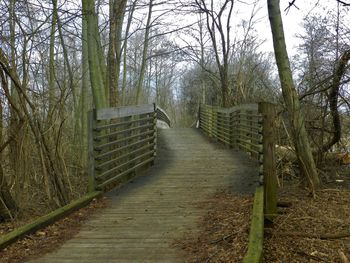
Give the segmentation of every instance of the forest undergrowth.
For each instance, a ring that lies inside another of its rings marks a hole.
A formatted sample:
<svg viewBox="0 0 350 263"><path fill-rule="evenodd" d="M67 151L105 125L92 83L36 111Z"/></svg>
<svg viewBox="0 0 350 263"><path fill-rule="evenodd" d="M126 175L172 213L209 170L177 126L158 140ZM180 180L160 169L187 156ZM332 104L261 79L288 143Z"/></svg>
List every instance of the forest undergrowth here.
<svg viewBox="0 0 350 263"><path fill-rule="evenodd" d="M274 263L281 262L315 262L344 263L350 256L350 207L347 203L350 199L350 166L338 166L336 167L328 167L326 172L322 172L324 184L321 189L317 190L314 197L308 189L301 185L298 177L293 173L288 175L280 176L279 200L283 207L279 207L278 214L273 223L265 223L264 252L264 262ZM203 204L210 211L198 222L201 232L197 235L189 234L181 240L176 240L175 246L180 247L186 256L185 262L242 262L244 256L247 251L247 247L253 196L243 196L223 191L208 198Z"/></svg>

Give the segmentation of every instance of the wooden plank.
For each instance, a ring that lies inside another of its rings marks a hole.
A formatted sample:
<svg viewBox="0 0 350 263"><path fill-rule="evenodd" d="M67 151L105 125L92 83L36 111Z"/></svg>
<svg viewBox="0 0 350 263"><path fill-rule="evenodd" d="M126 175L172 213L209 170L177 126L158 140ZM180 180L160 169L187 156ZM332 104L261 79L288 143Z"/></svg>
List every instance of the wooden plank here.
<svg viewBox="0 0 350 263"><path fill-rule="evenodd" d="M97 124L95 130L96 131L100 131L105 129L109 129L116 128L118 127L127 125L140 122L145 122L152 121L153 119L153 117L146 116L146 117L141 118L134 120L123 121L115 123L105 124L107 125L101 125Z"/></svg>
<svg viewBox="0 0 350 263"><path fill-rule="evenodd" d="M147 149L152 148L154 151L154 143L149 143L144 146L140 147L140 145L137 149L130 152L128 152L122 155L120 155L116 158L110 159L109 158L104 162L102 162L95 166L95 170L96 168L97 170L109 165L117 162L131 155L133 155Z"/></svg>
<svg viewBox="0 0 350 263"><path fill-rule="evenodd" d="M264 189L262 185L256 188L254 200L251 224L249 235L248 251L244 258L244 263L261 263L263 259L263 249L264 227Z"/></svg>
<svg viewBox="0 0 350 263"><path fill-rule="evenodd" d="M86 195L79 199L50 213L39 218L28 224L18 228L9 233L4 235L0 237L0 249L27 235L36 231L67 215L72 212L80 208L88 203L93 199L101 195L103 192L96 191Z"/></svg>
<svg viewBox="0 0 350 263"><path fill-rule="evenodd" d="M107 147L113 146L120 143L124 142L141 137L142 136L150 135L152 134L153 136L154 131L152 130L150 131L149 131L141 133L124 138L110 142L100 145L94 147L95 152L96 151L100 151Z"/></svg>
<svg viewBox="0 0 350 263"><path fill-rule="evenodd" d="M87 127L88 131L87 130L88 138L88 158L87 162L88 180L88 191L89 193L94 192L96 187L95 180L95 163L94 154L95 156L94 149L94 142L93 138L94 136L93 132L96 124L95 117L96 119L96 114L95 110L92 110L88 112L88 119L87 117L88 123Z"/></svg>
<svg viewBox="0 0 350 263"><path fill-rule="evenodd" d="M111 108L101 109L96 111L96 119L99 120L106 120L125 117L129 116L138 115L154 112L154 105L152 104L148 104L146 105L128 106Z"/></svg>
<svg viewBox="0 0 350 263"><path fill-rule="evenodd" d="M170 127L171 127L171 122L170 118L166 112L161 108L158 106L156 106L156 110L157 116L158 119L163 121L164 122Z"/></svg>
<svg viewBox="0 0 350 263"><path fill-rule="evenodd" d="M138 146L141 144L147 143L153 141L154 141L154 137L148 137L148 138L141 140L135 141L137 142L131 143L126 145L115 149L110 151L104 152L105 153L95 155L95 160L101 160L112 155L114 155L119 152L133 147Z"/></svg>
<svg viewBox="0 0 350 263"><path fill-rule="evenodd" d="M102 140L100 139L108 138L121 134L130 132L144 129L148 129L152 127L153 127L153 122L147 124L134 127L125 129L123 129L113 132L108 132L108 133L97 136L94 137L94 140L97 141Z"/></svg>
<svg viewBox="0 0 350 263"><path fill-rule="evenodd" d="M154 159L153 155L152 157L138 164L133 167L126 170L109 179L102 182L97 185L97 189L102 189L109 185L110 184L115 182L118 180L119 180L125 175L146 164L152 162Z"/></svg>
<svg viewBox="0 0 350 263"><path fill-rule="evenodd" d="M138 155L137 155L132 159L120 164L120 165L114 167L110 169L103 172L104 173L99 174L96 176L96 180L100 180L104 178L108 175L114 172L119 170L124 167L145 157L153 155L153 148L152 146L152 150L142 154ZM137 166L135 164L135 166L131 168L133 169ZM149 147L147 148L149 148L153 145L149 145Z"/></svg>

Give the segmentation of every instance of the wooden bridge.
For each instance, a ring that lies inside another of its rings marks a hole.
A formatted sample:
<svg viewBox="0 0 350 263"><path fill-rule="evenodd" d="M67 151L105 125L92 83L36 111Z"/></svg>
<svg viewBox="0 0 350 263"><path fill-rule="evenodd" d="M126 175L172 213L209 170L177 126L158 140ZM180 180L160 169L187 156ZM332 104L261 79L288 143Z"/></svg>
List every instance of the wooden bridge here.
<svg viewBox="0 0 350 263"><path fill-rule="evenodd" d="M248 105L238 108L224 109L202 106L200 112L199 125L201 129L177 128L156 129L157 118L165 126L170 126L169 118L162 110L152 105L136 107L108 109L90 113L90 166L89 171L90 191L111 189L121 184L125 184L122 188L108 192L109 199L107 208L92 216L76 237L66 243L56 251L32 262L48 263L95 262L183 262L182 252L173 245L174 239L183 237L190 232L195 235L197 229L196 224L200 216L207 212L199 207L198 203L217 190L225 189L236 192L253 193L264 169L263 114L259 112L257 105Z"/></svg>

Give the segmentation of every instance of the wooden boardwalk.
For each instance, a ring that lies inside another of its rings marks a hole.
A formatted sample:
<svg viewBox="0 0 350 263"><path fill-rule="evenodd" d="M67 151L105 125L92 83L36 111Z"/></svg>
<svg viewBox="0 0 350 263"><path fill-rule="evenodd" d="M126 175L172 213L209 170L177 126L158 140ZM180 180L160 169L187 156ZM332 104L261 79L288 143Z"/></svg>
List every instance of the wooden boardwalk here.
<svg viewBox="0 0 350 263"><path fill-rule="evenodd" d="M50 263L90 262L95 263L131 262L135 263L142 262L183 262L180 251L172 246L175 238L181 238L187 231L196 232L196 224L200 216L207 211L198 208L195 204L221 188L241 192L254 192L257 176L257 166L243 153L239 153L210 141L196 129L166 129L160 131L158 140L160 141L157 162L145 175L136 179L121 189L107 194L111 197L107 208L93 215L89 221L85 224L79 234L56 251L31 262Z"/></svg>

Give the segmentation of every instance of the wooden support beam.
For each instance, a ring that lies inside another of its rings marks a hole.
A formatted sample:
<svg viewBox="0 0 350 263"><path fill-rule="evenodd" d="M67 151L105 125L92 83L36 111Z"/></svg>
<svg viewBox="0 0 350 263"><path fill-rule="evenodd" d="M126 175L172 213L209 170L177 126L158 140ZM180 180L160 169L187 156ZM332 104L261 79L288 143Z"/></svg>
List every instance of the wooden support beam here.
<svg viewBox="0 0 350 263"><path fill-rule="evenodd" d="M1 249L21 238L38 230L50 224L80 208L88 204L92 200L102 194L99 190L94 192L90 193L77 200L76 200L69 204L57 209L50 213L39 218L28 224L21 227L17 228L11 232L0 237L0 249Z"/></svg>
<svg viewBox="0 0 350 263"><path fill-rule="evenodd" d="M244 258L243 263L258 263L262 262L263 258L263 250L264 228L264 186L258 186L255 193L254 200L250 231L249 236L248 250Z"/></svg>
<svg viewBox="0 0 350 263"><path fill-rule="evenodd" d="M88 131L88 158L87 163L88 167L88 192L90 193L94 192L96 188L95 177L95 163L94 142L94 130L96 126L96 110L92 110L88 112L88 123L87 127Z"/></svg>

